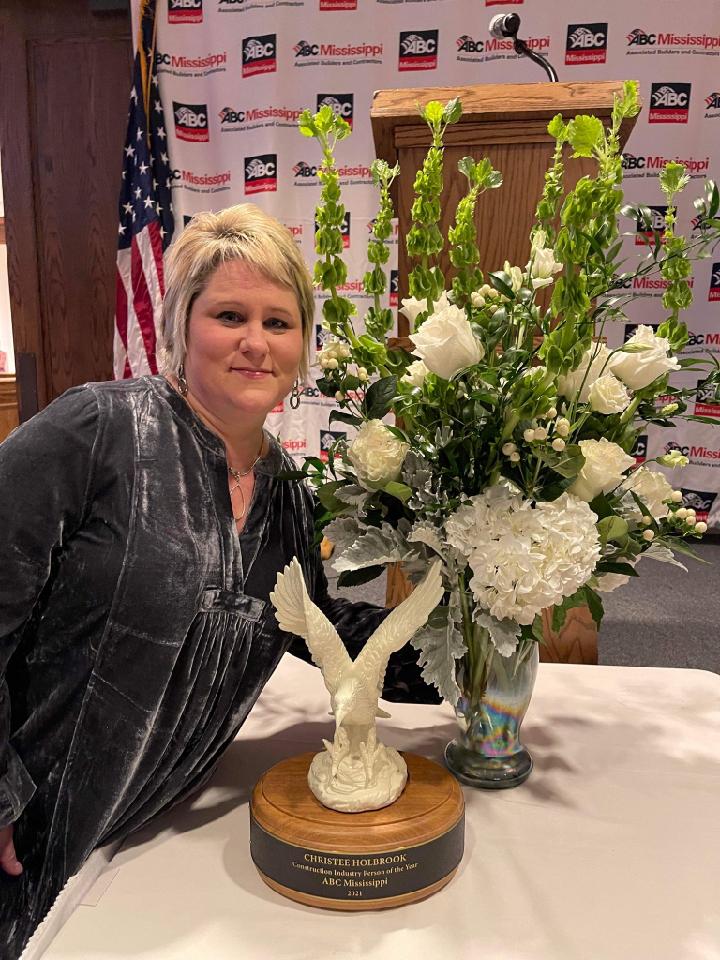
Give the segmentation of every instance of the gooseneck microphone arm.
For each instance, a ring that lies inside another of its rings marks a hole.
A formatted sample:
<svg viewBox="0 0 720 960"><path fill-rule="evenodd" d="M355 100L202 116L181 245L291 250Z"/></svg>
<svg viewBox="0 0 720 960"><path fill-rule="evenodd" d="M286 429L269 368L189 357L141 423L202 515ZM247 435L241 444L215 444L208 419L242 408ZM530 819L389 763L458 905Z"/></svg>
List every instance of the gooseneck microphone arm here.
<svg viewBox="0 0 720 960"><path fill-rule="evenodd" d="M520 55L525 55L534 62L542 66L551 82L559 82L558 75L554 68L546 59L530 49L524 41L518 37L514 37L514 51Z"/></svg>
<svg viewBox="0 0 720 960"><path fill-rule="evenodd" d="M499 14L492 18L489 27L489 31L494 37L512 39L515 52L519 55L526 56L544 69L551 82L560 82L557 73L552 65L544 58L529 48L526 42L516 36L520 26L520 16L514 14Z"/></svg>

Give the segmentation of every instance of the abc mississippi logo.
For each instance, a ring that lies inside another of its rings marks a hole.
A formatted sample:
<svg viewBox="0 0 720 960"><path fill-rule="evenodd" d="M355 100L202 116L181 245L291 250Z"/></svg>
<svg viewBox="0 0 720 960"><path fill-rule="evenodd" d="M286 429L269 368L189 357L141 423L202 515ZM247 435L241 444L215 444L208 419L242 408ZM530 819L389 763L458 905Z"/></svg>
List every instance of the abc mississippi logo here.
<svg viewBox="0 0 720 960"><path fill-rule="evenodd" d="M607 52L608 23L586 23L584 24L569 24L567 30L565 65L601 64L606 62Z"/></svg>
<svg viewBox="0 0 720 960"><path fill-rule="evenodd" d="M439 30L434 30L402 31L399 35L399 59L398 68L400 72L409 71L432 70L437 68Z"/></svg>
<svg viewBox="0 0 720 960"><path fill-rule="evenodd" d="M203 0L168 0L168 21L171 24L186 23L201 23L203 19Z"/></svg>
<svg viewBox="0 0 720 960"><path fill-rule="evenodd" d="M715 302L720 301L720 262L714 262L712 266L710 284L708 296L708 300Z"/></svg>
<svg viewBox="0 0 720 960"><path fill-rule="evenodd" d="M244 193L248 195L264 192L277 192L277 154L265 154L245 158L244 164L245 174L245 184Z"/></svg>
<svg viewBox="0 0 720 960"><path fill-rule="evenodd" d="M244 38L242 45L242 76L245 78L277 71L276 38L276 34Z"/></svg>
<svg viewBox="0 0 720 960"><path fill-rule="evenodd" d="M652 83L651 90L650 107L648 119L648 123L688 123L691 89L691 83L671 82L663 83Z"/></svg>
<svg viewBox="0 0 720 960"><path fill-rule="evenodd" d="M175 132L178 139L191 142L209 142L208 112L206 104L185 104L173 101L173 110L175 121Z"/></svg>

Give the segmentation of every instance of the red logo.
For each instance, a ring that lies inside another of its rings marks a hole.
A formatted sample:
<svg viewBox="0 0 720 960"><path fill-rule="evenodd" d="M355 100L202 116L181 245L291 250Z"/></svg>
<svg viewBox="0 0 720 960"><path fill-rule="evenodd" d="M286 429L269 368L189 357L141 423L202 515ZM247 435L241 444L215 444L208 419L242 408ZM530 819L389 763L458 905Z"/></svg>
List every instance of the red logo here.
<svg viewBox="0 0 720 960"><path fill-rule="evenodd" d="M173 101L173 110L175 121L175 132L178 139L191 142L209 142L209 136L207 105L203 104L184 104Z"/></svg>
<svg viewBox="0 0 720 960"><path fill-rule="evenodd" d="M720 301L720 263L714 262L712 266L711 278L708 299L710 301Z"/></svg>
<svg viewBox="0 0 720 960"><path fill-rule="evenodd" d="M648 435L641 435L636 438L636 442L631 454L631 455L635 457L636 464L644 463L647 457L648 439Z"/></svg>
<svg viewBox="0 0 720 960"><path fill-rule="evenodd" d="M391 270L390 275L389 304L390 307L398 307L398 270Z"/></svg>
<svg viewBox="0 0 720 960"><path fill-rule="evenodd" d="M695 415L711 417L720 419L720 400L716 399L715 390L713 385L705 386L702 380L697 382L697 393L694 411Z"/></svg>
<svg viewBox="0 0 720 960"><path fill-rule="evenodd" d="M245 158L245 195L263 192L275 192L277 188L277 154L268 154Z"/></svg>
<svg viewBox="0 0 720 960"><path fill-rule="evenodd" d="M183 23L201 23L203 19L203 7L202 0L169 0L168 5L168 22L172 24Z"/></svg>
<svg viewBox="0 0 720 960"><path fill-rule="evenodd" d="M597 64L606 62L607 52L608 23L589 23L587 24L569 24L567 30L565 65Z"/></svg>
<svg viewBox="0 0 720 960"><path fill-rule="evenodd" d="M437 68L437 61L439 30L426 30L424 31L407 31L399 33L399 63L398 68L400 72L409 71L432 70Z"/></svg>
<svg viewBox="0 0 720 960"><path fill-rule="evenodd" d="M664 233L666 226L667 205L652 205L647 208L650 213L650 223L648 224L642 216L638 215L636 222L636 226L635 245L651 245L655 243L655 235Z"/></svg>
<svg viewBox="0 0 720 960"><path fill-rule="evenodd" d="M685 488L681 488L683 498L682 502L684 507L696 510L696 520L699 522L707 522L711 510L717 496L717 491L702 491Z"/></svg>
<svg viewBox="0 0 720 960"><path fill-rule="evenodd" d="M298 454L307 449L307 438L300 438L298 439L290 439L282 440L282 447L292 455Z"/></svg>
<svg viewBox="0 0 720 960"><path fill-rule="evenodd" d="M688 121L691 87L690 83L671 82L673 83L653 83L651 89L650 109L648 119L648 123L687 123Z"/></svg>
<svg viewBox="0 0 720 960"><path fill-rule="evenodd" d="M276 34L244 38L242 45L242 76L245 78L277 71L276 40Z"/></svg>

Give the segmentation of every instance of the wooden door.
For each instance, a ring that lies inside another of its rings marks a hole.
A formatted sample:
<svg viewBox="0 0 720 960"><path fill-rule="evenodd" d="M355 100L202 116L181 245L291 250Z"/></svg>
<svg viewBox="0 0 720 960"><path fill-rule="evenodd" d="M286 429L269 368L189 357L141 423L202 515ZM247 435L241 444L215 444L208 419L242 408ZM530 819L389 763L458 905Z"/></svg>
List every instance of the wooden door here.
<svg viewBox="0 0 720 960"><path fill-rule="evenodd" d="M13 324L20 419L24 421L72 385L111 378L118 198L132 69L131 16L126 2L99 4L81 0L3 0L0 12L0 122L10 296Z"/></svg>

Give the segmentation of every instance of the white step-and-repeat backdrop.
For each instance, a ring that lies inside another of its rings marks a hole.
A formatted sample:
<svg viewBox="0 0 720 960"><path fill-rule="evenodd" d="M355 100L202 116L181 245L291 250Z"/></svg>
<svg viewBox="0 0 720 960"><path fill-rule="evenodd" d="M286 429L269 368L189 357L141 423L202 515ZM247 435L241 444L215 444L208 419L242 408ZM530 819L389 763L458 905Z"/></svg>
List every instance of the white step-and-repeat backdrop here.
<svg viewBox="0 0 720 960"><path fill-rule="evenodd" d="M520 36L554 64L561 80L639 79L644 108L625 150L626 200L651 205L660 225L663 211L656 174L668 158L683 161L693 179L680 205L680 226L688 226L694 214L692 203L704 178L720 174L720 2L660 2L656 0L556 3L543 0L304 0L159 0L157 54L166 135L174 181L174 208L178 229L195 212L252 200L288 225L310 266L314 261L314 208L319 196L317 144L301 137L295 127L300 110L328 103L352 124L354 134L336 151L348 214L346 244L350 275L344 293L355 300L361 315L368 302L361 292L370 222L377 208L369 170L374 153L369 114L372 92L384 88L496 82L543 82L542 68L514 54L509 41L491 39L486 28L493 14L515 12L522 17ZM720 527L720 431L711 425L684 423L671 430L650 429L637 452L639 458L656 456L673 447L689 456L689 466L668 475L701 517ZM321 396L310 378L299 410L277 409L269 422L294 456L320 455L338 435L338 423L327 429L332 403ZM720 251L694 267L694 302L687 315L691 336L685 355L720 354ZM629 311L628 324L607 330L610 346L617 346L639 323L658 324L665 318L660 280L637 282L640 298ZM720 405L699 398L694 411L720 420ZM627 254L633 258L640 249L634 235L627 238ZM677 375L677 385L697 382L698 373ZM322 342L318 310L317 347Z"/></svg>

